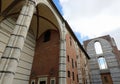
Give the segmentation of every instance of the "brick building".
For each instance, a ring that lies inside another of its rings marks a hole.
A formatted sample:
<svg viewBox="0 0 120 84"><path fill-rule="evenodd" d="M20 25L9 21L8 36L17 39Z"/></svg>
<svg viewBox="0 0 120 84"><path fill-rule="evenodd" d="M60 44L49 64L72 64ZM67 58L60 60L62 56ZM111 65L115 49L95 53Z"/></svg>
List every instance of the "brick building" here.
<svg viewBox="0 0 120 84"><path fill-rule="evenodd" d="M89 76L88 61L89 57L81 45L71 29L69 25L60 14L55 6L52 1L53 0L0 0L0 84L88 84L90 83Z"/></svg>
<svg viewBox="0 0 120 84"><path fill-rule="evenodd" d="M91 83L94 84L120 84L120 54L119 50L118 50L116 45L114 39L112 38L108 35L104 36L92 39L85 41L84 40L84 45L85 49L90 57L92 59L90 59L88 64L89 64L90 69L90 73Z"/></svg>

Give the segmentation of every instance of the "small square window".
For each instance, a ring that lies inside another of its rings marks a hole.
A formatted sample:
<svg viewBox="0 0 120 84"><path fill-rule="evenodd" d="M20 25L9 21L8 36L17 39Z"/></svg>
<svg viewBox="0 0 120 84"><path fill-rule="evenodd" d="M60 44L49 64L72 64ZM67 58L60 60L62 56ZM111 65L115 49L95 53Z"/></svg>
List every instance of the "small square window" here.
<svg viewBox="0 0 120 84"><path fill-rule="evenodd" d="M46 84L46 81L40 81L39 84Z"/></svg>
<svg viewBox="0 0 120 84"><path fill-rule="evenodd" d="M55 84L55 78L51 78L50 83L51 84Z"/></svg>
<svg viewBox="0 0 120 84"><path fill-rule="evenodd" d="M31 84L35 84L35 80L31 80Z"/></svg>
<svg viewBox="0 0 120 84"><path fill-rule="evenodd" d="M107 84L108 83L108 79L107 76L104 76L104 80Z"/></svg>
<svg viewBox="0 0 120 84"><path fill-rule="evenodd" d="M42 77L38 79L38 84L47 84L47 77Z"/></svg>

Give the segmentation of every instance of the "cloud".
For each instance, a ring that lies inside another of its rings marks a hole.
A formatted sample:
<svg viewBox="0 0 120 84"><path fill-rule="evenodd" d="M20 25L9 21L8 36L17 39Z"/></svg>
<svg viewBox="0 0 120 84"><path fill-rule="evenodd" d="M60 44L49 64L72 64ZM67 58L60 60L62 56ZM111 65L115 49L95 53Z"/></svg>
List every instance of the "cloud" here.
<svg viewBox="0 0 120 84"><path fill-rule="evenodd" d="M104 35L107 31L107 34L109 34L114 37L118 44L118 38L120 38L120 32L119 34L119 35L115 35L116 33L116 29L118 33L118 31L120 31L120 4L119 6L120 0L60 0L60 5L61 3L64 18L67 20L71 27L74 32L78 32L79 30L79 34L80 32L82 38L86 37L87 35L90 38L92 38ZM119 44L118 46L120 46ZM119 48L120 50L120 47Z"/></svg>
<svg viewBox="0 0 120 84"><path fill-rule="evenodd" d="M112 37L113 37L118 48L120 51L120 27L118 28L115 29L115 30L102 33L102 35L104 35L108 34Z"/></svg>

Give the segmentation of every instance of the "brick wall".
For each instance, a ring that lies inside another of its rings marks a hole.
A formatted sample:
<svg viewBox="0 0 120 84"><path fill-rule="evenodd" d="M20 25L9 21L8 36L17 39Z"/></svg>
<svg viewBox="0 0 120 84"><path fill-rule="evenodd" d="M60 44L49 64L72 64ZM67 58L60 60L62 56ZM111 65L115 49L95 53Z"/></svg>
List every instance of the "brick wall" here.
<svg viewBox="0 0 120 84"><path fill-rule="evenodd" d="M56 80L57 78L56 83L57 84L58 84L58 78L57 80L58 74L59 65L58 67L59 59L59 48L60 44L59 39L60 39L59 32L52 30L50 30L51 33L50 40L46 42L43 42L44 36L44 34L42 34L38 40L37 40L35 53L34 58L33 64L32 67L31 79L35 79L37 82L38 78L43 77L47 77L48 79L47 81L49 82L46 84L50 84L49 81L51 80L48 80L52 77L55 77Z"/></svg>
<svg viewBox="0 0 120 84"><path fill-rule="evenodd" d="M72 35L71 37L68 33L66 36L66 48L67 62L67 66L66 64L67 70L66 69L67 73L67 84L73 84L71 83L76 84L78 84L77 76L78 74L76 65L77 61L76 56L77 58L77 55L75 47L74 41L72 37ZM70 77L68 77L68 71L70 71ZM74 81L73 78L73 72L74 74ZM72 59L73 61L73 67L72 64ZM68 55L69 57L69 62L68 59Z"/></svg>

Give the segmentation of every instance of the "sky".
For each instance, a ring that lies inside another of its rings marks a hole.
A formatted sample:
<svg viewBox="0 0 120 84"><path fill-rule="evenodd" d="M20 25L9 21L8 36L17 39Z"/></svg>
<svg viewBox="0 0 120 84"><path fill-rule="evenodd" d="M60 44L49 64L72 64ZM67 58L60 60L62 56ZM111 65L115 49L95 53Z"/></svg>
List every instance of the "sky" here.
<svg viewBox="0 0 120 84"><path fill-rule="evenodd" d="M117 45L118 49L120 49L120 0L53 0L57 7L60 12L65 19L69 24L74 32L81 43L86 40L98 37L105 35L109 35L114 38Z"/></svg>

